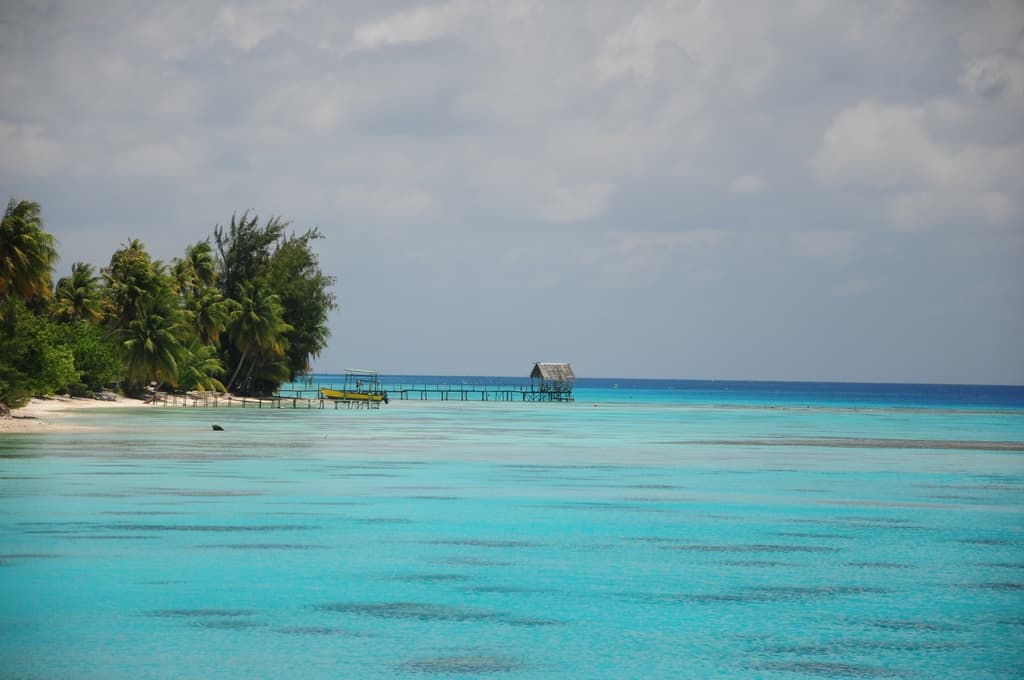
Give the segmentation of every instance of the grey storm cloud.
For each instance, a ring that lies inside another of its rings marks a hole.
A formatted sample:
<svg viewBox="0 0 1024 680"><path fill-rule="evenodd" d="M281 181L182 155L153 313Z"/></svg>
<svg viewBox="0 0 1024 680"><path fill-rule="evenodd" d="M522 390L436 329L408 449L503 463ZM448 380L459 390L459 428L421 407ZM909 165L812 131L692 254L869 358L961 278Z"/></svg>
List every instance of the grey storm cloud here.
<svg viewBox="0 0 1024 680"><path fill-rule="evenodd" d="M543 2L539 1L295 2L5 2L0 15L0 183L8 195L38 200L60 247L62 272L79 259L103 266L120 243L139 237L156 257L170 259L242 210L287 217L299 228L320 226L322 267L337 276L340 311L331 319L332 341L315 365L323 371L355 365L391 372L521 374L536 360L569 360L581 375L717 378L887 380L1018 383L1024 381L1024 266L1024 10L1019 2Z"/></svg>

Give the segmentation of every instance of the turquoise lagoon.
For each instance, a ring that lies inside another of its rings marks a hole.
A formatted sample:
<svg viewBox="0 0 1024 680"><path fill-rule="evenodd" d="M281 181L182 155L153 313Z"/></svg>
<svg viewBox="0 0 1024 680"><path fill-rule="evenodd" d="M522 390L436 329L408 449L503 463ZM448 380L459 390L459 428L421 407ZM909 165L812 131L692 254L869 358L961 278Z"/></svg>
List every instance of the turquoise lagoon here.
<svg viewBox="0 0 1024 680"><path fill-rule="evenodd" d="M1024 389L816 384L582 380L573 404L394 401L379 411L152 408L75 413L67 420L96 428L82 432L0 436L0 678L506 677L511 678L1012 678L1024 675Z"/></svg>

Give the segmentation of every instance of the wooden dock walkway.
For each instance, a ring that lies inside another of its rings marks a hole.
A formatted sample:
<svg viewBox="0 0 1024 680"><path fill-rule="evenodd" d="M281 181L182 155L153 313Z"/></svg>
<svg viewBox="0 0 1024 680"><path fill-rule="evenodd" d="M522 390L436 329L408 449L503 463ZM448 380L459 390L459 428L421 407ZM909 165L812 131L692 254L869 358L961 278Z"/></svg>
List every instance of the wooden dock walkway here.
<svg viewBox="0 0 1024 680"><path fill-rule="evenodd" d="M574 402L571 390L556 390L524 384L515 385L405 383L383 385L389 400L513 402ZM275 409L378 408L380 404L321 398L320 388L334 386L317 384L298 389L284 389L273 395L244 397L218 393L158 394L153 401L164 406L183 408L261 408Z"/></svg>
<svg viewBox="0 0 1024 680"><path fill-rule="evenodd" d="M486 401L503 402L521 401L526 402L573 401L571 390L559 390L539 388L531 384L501 385L469 383L459 384L429 383L385 383L381 385L390 400ZM300 389L281 390L279 394L282 398L317 399L322 387L334 388L334 385L319 384Z"/></svg>
<svg viewBox="0 0 1024 680"><path fill-rule="evenodd" d="M354 408L366 408L366 405L358 402L324 399L317 396L308 398L296 396L275 395L258 397L257 396L243 397L234 395L215 393L201 394L160 394L154 399L154 403L164 406L183 408L238 408L297 409Z"/></svg>

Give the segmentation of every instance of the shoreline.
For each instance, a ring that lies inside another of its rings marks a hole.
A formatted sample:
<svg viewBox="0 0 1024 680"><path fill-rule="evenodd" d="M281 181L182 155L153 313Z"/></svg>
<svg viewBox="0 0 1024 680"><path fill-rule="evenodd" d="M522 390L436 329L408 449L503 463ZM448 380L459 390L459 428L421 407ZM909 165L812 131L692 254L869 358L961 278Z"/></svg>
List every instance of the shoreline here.
<svg viewBox="0 0 1024 680"><path fill-rule="evenodd" d="M117 408L136 408L147 406L142 400L120 397L113 401L76 397L59 396L48 398L34 397L26 406L13 410L10 417L0 417L0 435L8 433L36 433L86 431L94 429L93 427L73 424L66 421L67 415L85 410Z"/></svg>

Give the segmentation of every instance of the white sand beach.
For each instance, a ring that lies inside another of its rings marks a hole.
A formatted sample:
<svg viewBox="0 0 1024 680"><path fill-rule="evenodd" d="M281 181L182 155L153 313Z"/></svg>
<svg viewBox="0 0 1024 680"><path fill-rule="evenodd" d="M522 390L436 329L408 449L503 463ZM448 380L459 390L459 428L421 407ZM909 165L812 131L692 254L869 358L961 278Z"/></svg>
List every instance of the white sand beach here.
<svg viewBox="0 0 1024 680"><path fill-rule="evenodd" d="M59 432L87 430L92 428L67 422L66 417L69 413L85 409L126 408L137 408L145 405L142 400L120 397L112 401L85 398L59 397L50 398L33 398L28 405L12 411L11 417L0 417L0 434L9 433Z"/></svg>

